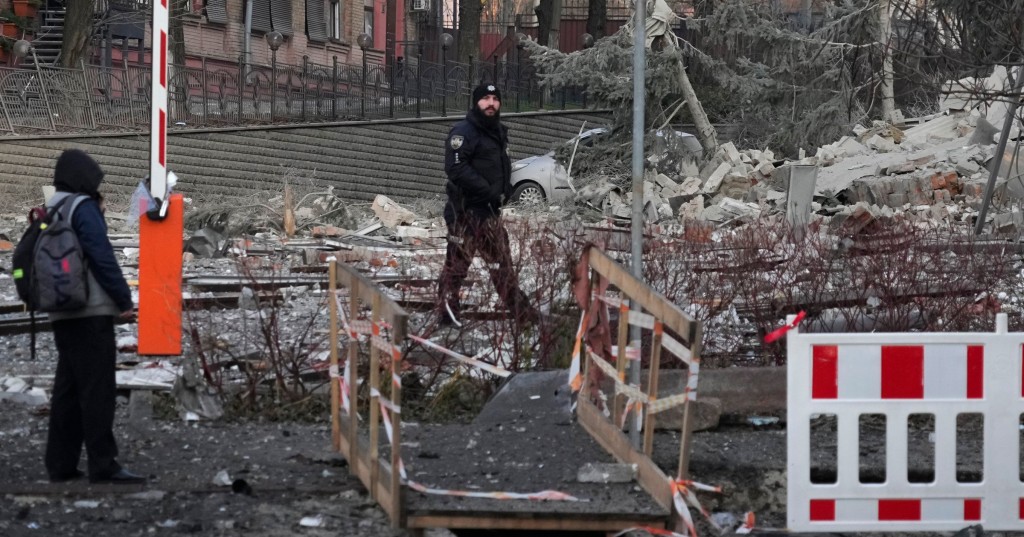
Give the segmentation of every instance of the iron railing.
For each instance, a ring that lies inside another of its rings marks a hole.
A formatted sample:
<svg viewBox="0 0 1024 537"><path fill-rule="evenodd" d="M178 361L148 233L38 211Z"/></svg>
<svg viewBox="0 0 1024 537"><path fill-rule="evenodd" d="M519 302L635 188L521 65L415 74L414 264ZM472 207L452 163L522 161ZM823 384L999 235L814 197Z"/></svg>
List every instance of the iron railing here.
<svg viewBox="0 0 1024 537"><path fill-rule="evenodd" d="M475 62L470 65L457 63L399 62L392 67L372 63L319 65L305 60L301 65L232 63L203 60L198 67L172 67L169 85L170 126L222 126L303 122L314 122L458 115L467 110L473 85L480 80L494 81L503 93L503 112L586 107L585 97L577 90L545 91L530 62ZM124 62L114 67L81 64L78 69L44 66L0 69L0 134L135 129L150 125L150 65Z"/></svg>

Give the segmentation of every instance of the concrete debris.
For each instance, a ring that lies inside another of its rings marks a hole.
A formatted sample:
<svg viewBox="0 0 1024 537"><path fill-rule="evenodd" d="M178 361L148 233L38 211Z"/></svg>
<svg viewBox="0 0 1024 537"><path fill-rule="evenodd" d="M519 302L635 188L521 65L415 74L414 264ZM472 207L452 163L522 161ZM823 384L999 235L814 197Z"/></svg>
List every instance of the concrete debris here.
<svg viewBox="0 0 1024 537"><path fill-rule="evenodd" d="M373 212L380 220L382 225L390 229L394 229L403 224L408 225L416 222L418 218L413 212L399 205L386 196L382 195L378 195L374 200L372 207Z"/></svg>
<svg viewBox="0 0 1024 537"><path fill-rule="evenodd" d="M579 468L577 478L578 482L585 483L627 483L635 481L638 473L638 466L634 464L608 463L587 463Z"/></svg>
<svg viewBox="0 0 1024 537"><path fill-rule="evenodd" d="M47 404L49 399L46 391L39 387L33 386L31 381L18 377L4 377L0 379L0 401L8 401L33 407L41 406Z"/></svg>

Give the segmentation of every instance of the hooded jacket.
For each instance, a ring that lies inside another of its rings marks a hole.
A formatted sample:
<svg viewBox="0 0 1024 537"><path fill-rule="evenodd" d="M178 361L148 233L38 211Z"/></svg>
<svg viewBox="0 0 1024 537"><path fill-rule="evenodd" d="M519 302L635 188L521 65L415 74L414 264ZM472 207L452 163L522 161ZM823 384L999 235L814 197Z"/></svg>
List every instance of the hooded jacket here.
<svg viewBox="0 0 1024 537"><path fill-rule="evenodd" d="M89 196L76 202L71 213L72 225L87 261L89 294L88 303L83 309L69 312L52 312L48 314L51 320L55 320L108 315L114 316L133 307L132 295L115 256L107 234L107 227L98 202L100 198L98 190L104 175L98 163L81 150L66 150L58 159L55 169L53 184L57 191L47 203L47 207L53 207L66 197L81 194Z"/></svg>
<svg viewBox="0 0 1024 537"><path fill-rule="evenodd" d="M460 215L468 213L485 218L499 215L502 204L511 197L511 163L508 147L507 127L501 124L499 116L488 118L481 113L475 103L465 119L455 124L449 133L445 149L445 169L448 179L446 186L448 202L445 208L445 220L450 224Z"/></svg>

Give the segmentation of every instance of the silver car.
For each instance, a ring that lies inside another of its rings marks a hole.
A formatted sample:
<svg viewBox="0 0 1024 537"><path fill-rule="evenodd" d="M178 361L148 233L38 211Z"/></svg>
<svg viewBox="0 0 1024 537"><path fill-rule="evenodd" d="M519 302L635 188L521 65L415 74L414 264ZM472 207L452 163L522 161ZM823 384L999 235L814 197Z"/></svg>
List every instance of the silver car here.
<svg viewBox="0 0 1024 537"><path fill-rule="evenodd" d="M553 150L545 154L525 158L512 163L511 183L513 187L512 202L527 205L533 205L548 201L556 202L573 198L573 192L569 185L567 169L554 158L555 151ZM567 147L579 141L579 145L589 147L602 135L608 132L608 128L595 128L583 132L566 143ZM694 136L680 131L676 131L685 149L699 154L701 150L700 144ZM659 137L662 131L658 131Z"/></svg>

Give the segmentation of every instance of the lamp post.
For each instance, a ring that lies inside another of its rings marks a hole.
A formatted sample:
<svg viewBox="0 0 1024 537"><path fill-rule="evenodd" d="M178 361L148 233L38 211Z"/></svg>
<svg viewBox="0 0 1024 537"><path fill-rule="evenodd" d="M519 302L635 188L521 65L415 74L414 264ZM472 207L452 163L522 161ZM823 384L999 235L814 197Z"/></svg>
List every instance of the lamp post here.
<svg viewBox="0 0 1024 537"><path fill-rule="evenodd" d="M41 71L35 49L28 40L21 39L16 41L12 47L13 54L20 59L24 59L28 54L32 55L37 77L42 95L47 108L47 115L52 131L56 131L54 116L50 107L50 103L47 93L47 84L43 81Z"/></svg>
<svg viewBox="0 0 1024 537"><path fill-rule="evenodd" d="M282 33L276 30L273 30L265 35L266 41L272 53L272 69L271 92L271 117L272 121L276 121L276 97L277 75L277 68L276 57L277 51L285 39Z"/></svg>
<svg viewBox="0 0 1024 537"><path fill-rule="evenodd" d="M448 80L447 57L447 50L452 46L454 39L452 35L448 33L443 33L441 37L442 57L442 61L443 81L444 85L442 95L442 116L447 117L447 106Z"/></svg>
<svg viewBox="0 0 1024 537"><path fill-rule="evenodd" d="M367 59L366 52L372 45L372 37L366 33L361 33L357 39L357 43L362 52L362 76L361 107L361 118L366 119L365 110L365 100L367 76Z"/></svg>
<svg viewBox="0 0 1024 537"><path fill-rule="evenodd" d="M580 44L582 49L588 49L594 46L594 37L589 33L585 33L580 36Z"/></svg>
<svg viewBox="0 0 1024 537"><path fill-rule="evenodd" d="M523 33L518 33L515 35L516 39L516 47L517 51L516 56L516 79L515 108L516 112L520 112L520 96L522 85L521 77L522 77L521 63L522 59L522 52L525 47L525 43L528 38L528 36Z"/></svg>
<svg viewBox="0 0 1024 537"><path fill-rule="evenodd" d="M585 50L593 47L595 42L593 35L589 33L585 33L580 36L580 42L581 48ZM583 107L586 108L586 93L584 90L583 95ZM564 107L564 90L563 88L563 109Z"/></svg>

